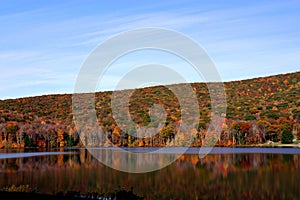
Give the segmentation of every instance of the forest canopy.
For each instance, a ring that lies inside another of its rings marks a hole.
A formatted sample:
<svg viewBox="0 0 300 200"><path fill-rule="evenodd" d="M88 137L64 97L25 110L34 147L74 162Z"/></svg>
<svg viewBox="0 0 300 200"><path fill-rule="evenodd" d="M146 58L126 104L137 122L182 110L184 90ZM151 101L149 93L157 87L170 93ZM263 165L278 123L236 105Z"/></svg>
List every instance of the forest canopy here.
<svg viewBox="0 0 300 200"><path fill-rule="evenodd" d="M211 116L215 114L225 117L222 123L215 126L222 129L221 134L214 138L208 138L216 141L216 145L223 146L257 144L269 141L278 142L284 140L283 143L300 137L300 72L291 73L224 83L227 101L226 113L212 113L209 93L205 83L190 83L198 100L200 117L198 125L193 130L185 130L186 134L180 135L176 134L181 123L182 111L178 99L167 86L158 86L135 89L130 97L129 108L130 115L136 126L129 126L124 130L118 126L112 114L111 103L112 91L104 92L96 92L95 97L95 105L90 108L73 107L76 111L81 112L89 120L87 110L95 108L98 122L97 126L101 127L102 133L97 133L95 127L75 127L72 111L72 94L45 95L41 96L2 100L0 102L0 148L13 148L36 147L44 148L74 146L105 146L113 144L119 146L181 146L186 145L201 146L208 133L214 131L207 128L211 122ZM143 128L151 122L149 113L153 104L161 104L166 111L166 121L162 128L150 136ZM136 136L140 133L145 134L141 139ZM116 94L122 96L125 90ZM189 102L189 96L183 100ZM183 83L176 86L182 87ZM126 105L124 101L120 105ZM186 143L187 139L191 143Z"/></svg>

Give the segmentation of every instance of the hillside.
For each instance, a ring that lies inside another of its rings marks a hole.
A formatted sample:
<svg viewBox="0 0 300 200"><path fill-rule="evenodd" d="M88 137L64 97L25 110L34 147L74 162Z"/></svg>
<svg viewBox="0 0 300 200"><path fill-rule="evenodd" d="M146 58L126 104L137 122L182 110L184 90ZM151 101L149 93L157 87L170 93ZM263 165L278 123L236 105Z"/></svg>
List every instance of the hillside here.
<svg viewBox="0 0 300 200"><path fill-rule="evenodd" d="M99 124L103 129L107 137L103 139L89 133L86 129L90 129L94 127L86 127L76 130L73 120L72 109L72 94L45 95L33 97L3 100L0 101L0 148L31 147L47 147L80 146L84 144L91 146L107 145L107 139L117 145L128 146L153 146L176 145L185 145L184 138L176 137L177 128L181 118L181 111L178 100L168 87L160 86L135 89L130 99L130 114L137 127L129 127L126 132L120 129L112 116L111 101L112 92L98 92L95 96L95 107ZM227 146L242 144L252 144L263 143L268 140L281 141L283 130L289 130L299 137L300 107L300 72L291 73L245 80L228 82L224 83L227 101L226 119L222 125L222 133L218 139L218 145ZM211 109L208 89L204 83L191 83L192 87L198 98L201 116L198 128L193 130L187 130L193 134L192 146L201 146L207 133L207 126L210 122ZM150 123L149 111L152 105L157 103L163 105L167 112L167 120L164 128L152 138L146 138L140 139L135 137L138 127ZM118 91L118 95L124 94L129 91ZM179 83L176 87L181 87L184 85ZM79 134L84 141L79 140ZM189 101L188 97L183 101ZM82 109L83 114L87 111Z"/></svg>

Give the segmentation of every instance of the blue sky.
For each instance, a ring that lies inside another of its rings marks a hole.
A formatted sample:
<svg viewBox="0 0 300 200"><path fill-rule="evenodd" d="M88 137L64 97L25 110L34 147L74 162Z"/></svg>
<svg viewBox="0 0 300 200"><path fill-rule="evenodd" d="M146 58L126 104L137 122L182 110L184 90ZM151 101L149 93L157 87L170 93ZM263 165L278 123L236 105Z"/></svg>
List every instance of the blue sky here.
<svg viewBox="0 0 300 200"><path fill-rule="evenodd" d="M215 64L223 81L237 80L283 73L299 71L300 67L300 22L300 2L292 0L268 1L128 1L112 1L78 0L69 1L57 0L46 1L30 0L13 1L1 0L0 9L0 99L24 97L46 94L67 93L73 93L76 78L81 66L89 54L101 43L113 35L134 29L148 27L154 27L165 28L177 31L191 38L204 48ZM125 71L125 66L105 75L104 83L99 88L106 90L113 89L115 84ZM191 76L190 81L202 81ZM132 58L140 59L140 55Z"/></svg>

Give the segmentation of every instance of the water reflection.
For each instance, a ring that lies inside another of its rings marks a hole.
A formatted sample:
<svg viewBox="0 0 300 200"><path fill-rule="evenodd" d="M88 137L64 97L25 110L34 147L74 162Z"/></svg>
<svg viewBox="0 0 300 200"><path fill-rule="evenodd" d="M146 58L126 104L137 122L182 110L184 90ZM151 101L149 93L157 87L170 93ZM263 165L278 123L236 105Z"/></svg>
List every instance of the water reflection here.
<svg viewBox="0 0 300 200"><path fill-rule="evenodd" d="M170 164L180 157L182 153L178 154L153 153L151 150L146 153L135 153L134 151L126 150L119 150L107 148L90 148L89 151L95 158L111 168L126 172L137 173L155 171L155 169L160 169Z"/></svg>
<svg viewBox="0 0 300 200"><path fill-rule="evenodd" d="M135 174L120 172L105 166L96 159L85 149L77 149L75 154L46 155L33 157L28 157L4 159L0 159L0 188L12 185L29 185L41 192L54 194L63 191L77 191L81 193L85 193L95 191L99 193L106 193L114 190L120 186L130 189L132 186L135 193L148 199L203 199L207 198L236 199L242 198L251 199L300 199L299 185L300 175L300 154L294 154L219 154L207 155L204 159L199 159L198 155L191 154L183 155L175 162L167 167L154 172ZM121 165L128 158L121 158L116 154L114 155L104 154L115 165ZM151 162L151 159L160 159L160 155L153 155L148 161L138 160L137 165L142 165L146 162Z"/></svg>

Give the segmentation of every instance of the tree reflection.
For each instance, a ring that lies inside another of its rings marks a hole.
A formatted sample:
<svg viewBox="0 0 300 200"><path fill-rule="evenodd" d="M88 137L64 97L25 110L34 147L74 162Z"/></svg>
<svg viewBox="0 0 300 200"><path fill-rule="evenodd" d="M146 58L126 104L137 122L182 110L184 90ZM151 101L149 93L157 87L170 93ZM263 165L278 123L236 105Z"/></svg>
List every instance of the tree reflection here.
<svg viewBox="0 0 300 200"><path fill-rule="evenodd" d="M79 149L76 154L66 154L8 159L0 159L0 189L12 185L29 185L42 193L46 193L55 194L59 192L75 191L83 194L90 192L106 193L113 191L118 187L133 188L134 192L139 196L143 196L147 199L203 199L207 198L236 199L244 198L249 199L300 199L300 193L298 186L300 175L300 155L264 154L220 154L208 155L201 160L197 155L184 155L167 167L153 172L138 174L134 174L122 172L115 170L103 165L96 159L86 149ZM124 158L117 154L113 154L106 152L105 156L109 159L112 164L116 166L121 165L130 158ZM137 165L142 165L146 162L152 162L153 159L161 159L158 154L144 160L142 159L138 160Z"/></svg>

